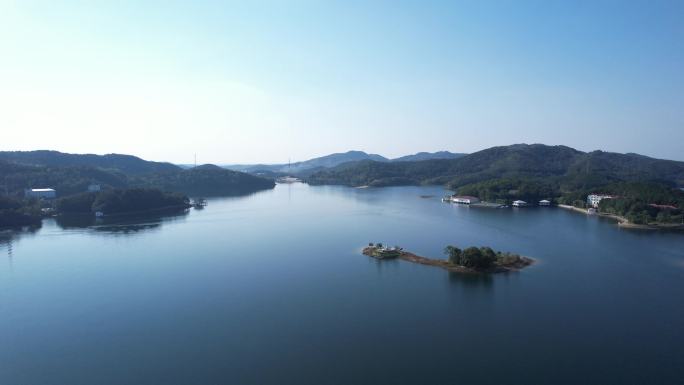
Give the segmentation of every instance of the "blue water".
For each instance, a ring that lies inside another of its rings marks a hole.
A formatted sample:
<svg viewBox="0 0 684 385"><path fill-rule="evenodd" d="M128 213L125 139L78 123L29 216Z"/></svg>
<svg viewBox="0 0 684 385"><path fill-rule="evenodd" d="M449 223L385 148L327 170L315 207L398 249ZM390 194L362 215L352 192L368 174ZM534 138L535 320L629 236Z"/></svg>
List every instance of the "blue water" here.
<svg viewBox="0 0 684 385"><path fill-rule="evenodd" d="M0 234L0 384L538 384L672 384L684 382L684 234L620 230L612 222L555 208L479 209L441 203L442 189L435 187L360 189L293 184L245 197L211 199L207 208L176 216L127 218L108 223L48 220L35 233ZM360 249L370 241L397 244L424 256L440 257L444 245L485 245L534 257L539 263L518 273L490 276L465 276L402 261L376 261L360 254Z"/></svg>

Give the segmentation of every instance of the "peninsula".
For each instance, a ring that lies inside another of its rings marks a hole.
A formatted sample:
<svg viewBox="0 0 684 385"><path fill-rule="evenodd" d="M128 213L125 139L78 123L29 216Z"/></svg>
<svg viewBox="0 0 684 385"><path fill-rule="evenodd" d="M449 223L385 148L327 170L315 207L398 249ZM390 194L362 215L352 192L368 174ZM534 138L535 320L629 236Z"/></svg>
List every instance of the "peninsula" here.
<svg viewBox="0 0 684 385"><path fill-rule="evenodd" d="M440 267L450 272L477 274L486 274L516 271L531 265L536 261L534 259L506 252L495 251L488 247L470 247L462 250L454 246L448 246L443 250L449 259L434 259L421 256L405 251L399 247L387 247L379 243L375 244L371 243L361 251L365 255L378 259L392 259L397 258L406 261L419 264Z"/></svg>

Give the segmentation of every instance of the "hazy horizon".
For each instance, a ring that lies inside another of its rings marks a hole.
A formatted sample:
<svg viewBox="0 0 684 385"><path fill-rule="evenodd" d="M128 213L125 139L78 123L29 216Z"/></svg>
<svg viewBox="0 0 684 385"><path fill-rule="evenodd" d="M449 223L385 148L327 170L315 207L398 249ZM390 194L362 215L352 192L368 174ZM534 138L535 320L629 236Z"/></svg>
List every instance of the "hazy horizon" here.
<svg viewBox="0 0 684 385"><path fill-rule="evenodd" d="M273 164L285 164L289 162L294 163L305 161L334 154L346 153L352 151L360 151L365 152L370 155L380 155L390 160L409 155L414 155L423 152L428 152L432 153L440 151L447 151L453 153L469 154L488 149L492 147L486 147L467 153L463 152L446 150L424 151L417 151L409 153L401 154L394 156L388 156L383 153L370 152L358 149L353 149L329 153L314 155L310 157L301 159L289 158L281 161L271 162L260 161L252 162L212 162L203 160L199 153L197 156L197 165L212 164L224 166L237 165L251 165L262 164L266 165ZM114 154L123 155L132 155L148 161L165 162L180 165L190 165L194 164L195 160L194 156L187 161L176 162L163 159L157 159L147 158L134 153L116 153L110 152L104 153L83 152L74 154L83 154L106 155ZM530 145L539 144L549 146L565 146L567 145L556 144L534 143L512 143L509 145ZM0 149L0 151L58 151L60 150L48 149L22 150L12 150ZM613 152L600 149L583 150L575 147L575 149L584 152L600 151L609 152ZM656 156L649 157L660 159L682 161L681 159L676 159L660 158ZM648 156L647 154L638 154Z"/></svg>
<svg viewBox="0 0 684 385"><path fill-rule="evenodd" d="M684 25L679 20L684 8L683 2L554 2L534 1L462 2L433 1L429 3L276 1L231 2L88 2L8 1L0 13L0 125L3 131L2 151L47 149L73 153L119 153L175 163L192 163L195 152L200 163L232 164L287 163L355 149L392 158L422 151L474 152L494 146L522 143L562 144L584 151L632 152L658 158L684 161L681 145L684 141Z"/></svg>

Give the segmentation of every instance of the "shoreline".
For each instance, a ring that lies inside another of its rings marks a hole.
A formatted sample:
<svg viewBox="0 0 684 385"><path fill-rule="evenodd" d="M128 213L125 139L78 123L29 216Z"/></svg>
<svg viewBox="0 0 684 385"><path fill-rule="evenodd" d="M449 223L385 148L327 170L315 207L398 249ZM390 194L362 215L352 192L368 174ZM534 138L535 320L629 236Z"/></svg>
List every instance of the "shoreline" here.
<svg viewBox="0 0 684 385"><path fill-rule="evenodd" d="M519 262L511 265L497 265L487 269L477 269L451 264L446 260L440 259L434 259L421 256L406 251L400 250L396 258L409 262L424 265L440 267L450 272L469 274L484 274L503 273L517 271L536 263L536 260L528 257L520 256ZM376 257L373 253L374 247L364 247L361 254L380 260L385 259Z"/></svg>
<svg viewBox="0 0 684 385"><path fill-rule="evenodd" d="M134 215L153 213L160 212L173 212L190 209L193 205L176 205L174 206L166 206L158 208L146 209L145 210L129 211L117 213L107 214L101 217L95 217L94 212L74 213L59 213L58 216L81 216L85 217L106 218Z"/></svg>
<svg viewBox="0 0 684 385"><path fill-rule="evenodd" d="M589 214L588 209L579 208L574 206L558 204L557 206L564 209L588 215L594 215L616 221L618 227L627 229L650 230L684 230L684 225L676 224L659 224L655 225L649 224L635 224L630 222L627 218L617 215L597 212L594 214Z"/></svg>

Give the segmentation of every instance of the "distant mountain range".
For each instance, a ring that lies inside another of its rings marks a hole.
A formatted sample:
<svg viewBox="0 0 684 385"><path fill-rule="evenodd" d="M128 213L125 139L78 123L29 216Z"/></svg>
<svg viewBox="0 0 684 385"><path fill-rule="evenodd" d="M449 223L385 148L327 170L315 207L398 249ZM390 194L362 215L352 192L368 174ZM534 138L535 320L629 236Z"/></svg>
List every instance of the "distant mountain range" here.
<svg viewBox="0 0 684 385"><path fill-rule="evenodd" d="M160 172L179 171L179 167L170 163L147 161L137 157L129 155L113 154L102 155L88 154L74 154L45 150L40 150L36 151L0 151L0 161L4 161L19 164L34 166L65 167L83 166L100 168L105 169L114 169L127 174L133 175L137 175Z"/></svg>
<svg viewBox="0 0 684 385"><path fill-rule="evenodd" d="M441 151L432 153L426 152L422 152L393 159L389 159L377 154L371 154L361 151L349 151L344 153L336 153L304 161L287 164L268 164L246 165L225 165L223 167L237 171L248 172L248 173L274 176L287 174L301 176L307 176L313 173L338 166L342 164L367 160L381 162L392 162L415 161L433 159L453 159L461 157L466 154L453 153L446 151Z"/></svg>
<svg viewBox="0 0 684 385"><path fill-rule="evenodd" d="M600 151L585 153L566 146L549 146L541 144L518 144L508 146L494 147L453 159L433 159L418 161L382 162L368 160L340 165L314 173L306 179L312 184L340 184L354 186L366 185L377 186L416 184L441 184L456 188L470 184L504 178L513 179L532 179L547 183L554 183L558 189L571 190L581 188L599 187L612 182L629 181L658 181L680 186L684 186L684 162L657 159L631 153L627 154L612 153Z"/></svg>
<svg viewBox="0 0 684 385"><path fill-rule="evenodd" d="M551 146L540 144L517 144L490 148L470 154L456 154L444 151L435 153L420 153L393 159L360 151L333 154L292 164L231 166L232 170L209 164L189 168L161 162L152 162L128 155L69 154L51 151L0 152L0 194L8 207L19 204L26 188L56 188L58 197L82 196L90 184L99 184L105 189L149 188L198 196L223 195L242 195L275 187L274 177L290 174L301 177L310 184L333 184L353 186L443 185L463 195L472 195L491 202L508 203L519 198L531 202L548 198L555 203L586 207L586 196L593 192L610 194L621 198L602 201L599 209L603 212L620 215L635 224L684 224L684 192L675 187L684 188L684 162L652 158L634 153L623 154L598 151L584 152L565 146ZM22 207L5 209L5 222L20 224L26 213Z"/></svg>
<svg viewBox="0 0 684 385"><path fill-rule="evenodd" d="M303 177L309 184L330 184L379 186L417 184L439 184L458 189L483 183L504 185L509 184L511 192L533 180L535 188L543 185L552 189L556 195L569 191L581 191L600 188L614 182L656 182L684 187L684 162L657 159L633 153L623 154L599 151L583 152L564 146L517 144L490 148L470 154L457 154L444 151L433 153L420 153L393 159L360 151L338 153L291 164L263 165L238 165L228 166L204 165L188 169L168 163L147 161L134 156L115 154L102 155L84 154L70 154L53 151L0 152L0 188L17 194L29 187L56 187L65 194L83 191L91 182L113 187L156 187L164 190L206 195L243 193L273 186L273 178L286 174Z"/></svg>
<svg viewBox="0 0 684 385"><path fill-rule="evenodd" d="M393 162L416 161L428 160L433 159L454 159L462 157L468 154L460 153L452 153L448 151L439 151L434 153L426 152L420 152L412 155L408 155L397 158L390 160Z"/></svg>

